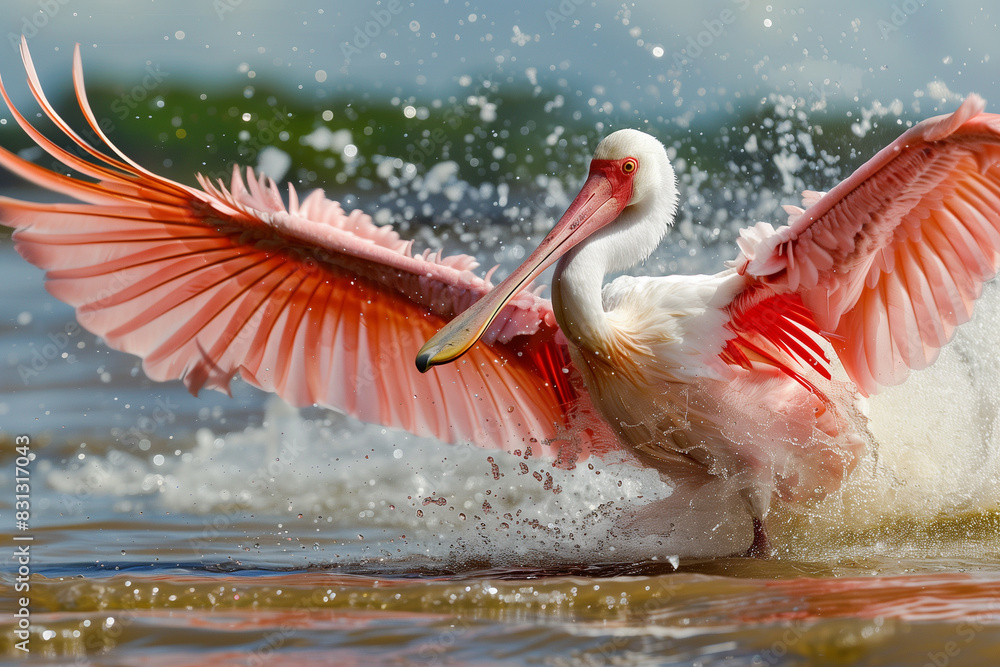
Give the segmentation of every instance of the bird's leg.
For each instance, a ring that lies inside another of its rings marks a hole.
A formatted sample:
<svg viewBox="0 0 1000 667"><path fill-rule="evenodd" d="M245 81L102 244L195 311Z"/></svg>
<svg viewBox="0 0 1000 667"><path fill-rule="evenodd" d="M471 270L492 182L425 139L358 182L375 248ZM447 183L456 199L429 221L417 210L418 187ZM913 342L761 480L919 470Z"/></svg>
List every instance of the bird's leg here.
<svg viewBox="0 0 1000 667"><path fill-rule="evenodd" d="M745 557L766 559L772 555L772 550L763 521L755 516L753 519L754 538L752 543L744 555Z"/></svg>

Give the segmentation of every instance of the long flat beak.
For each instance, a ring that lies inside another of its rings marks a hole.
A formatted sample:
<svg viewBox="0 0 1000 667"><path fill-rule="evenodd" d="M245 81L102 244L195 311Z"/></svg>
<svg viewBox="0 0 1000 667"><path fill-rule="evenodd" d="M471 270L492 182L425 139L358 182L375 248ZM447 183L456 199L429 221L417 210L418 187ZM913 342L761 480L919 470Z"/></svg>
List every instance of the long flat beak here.
<svg viewBox="0 0 1000 667"><path fill-rule="evenodd" d="M486 295L450 322L423 345L416 358L417 369L424 373L433 366L453 361L470 349L479 339L508 302L564 254L599 229L614 220L629 202L620 192L616 195L614 186L604 173L593 170L578 195L561 218L522 265Z"/></svg>

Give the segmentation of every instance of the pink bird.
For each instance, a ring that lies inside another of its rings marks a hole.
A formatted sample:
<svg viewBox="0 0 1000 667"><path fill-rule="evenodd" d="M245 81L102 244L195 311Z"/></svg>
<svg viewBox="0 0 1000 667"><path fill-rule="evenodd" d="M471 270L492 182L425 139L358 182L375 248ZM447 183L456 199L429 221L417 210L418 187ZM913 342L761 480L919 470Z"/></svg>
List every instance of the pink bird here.
<svg viewBox="0 0 1000 667"><path fill-rule="evenodd" d="M81 323L112 347L142 357L145 374L158 381L182 379L193 394L204 388L226 391L235 375L298 406L317 404L416 434L504 449L524 457L545 455L567 468L593 454L653 467L675 488L672 503L638 511L623 522L637 530L673 530L700 517L707 533L719 515L736 513L744 525L725 547L692 546L689 555L768 551L764 522L773 501L797 503L836 492L872 444L863 398L929 365L960 324L968 320L983 283L996 275L1000 258L1000 116L983 113L984 102L973 94L952 114L925 120L906 132L829 193L805 192L804 209L788 206L789 224L776 229L764 222L741 231L739 256L717 275L619 278L605 285L605 276L647 259L669 231L680 194L663 145L645 133L622 129L599 142L583 190L525 263L495 288L471 272L477 265L470 256L412 255L412 244L357 210L348 214L318 191L301 200L289 185L287 205L273 181L235 170L230 186L199 176L201 190L158 177L126 157L104 136L86 99L78 47L74 55L74 88L88 124L114 156L89 145L62 120L46 99L23 41L29 87L47 116L92 159L61 149L31 126L0 89L17 123L49 154L90 181L54 173L0 148L0 163L12 172L82 203L41 204L0 197L0 221L13 228L17 251L47 272L47 290L74 307ZM525 289L544 269L557 261L550 302Z"/></svg>

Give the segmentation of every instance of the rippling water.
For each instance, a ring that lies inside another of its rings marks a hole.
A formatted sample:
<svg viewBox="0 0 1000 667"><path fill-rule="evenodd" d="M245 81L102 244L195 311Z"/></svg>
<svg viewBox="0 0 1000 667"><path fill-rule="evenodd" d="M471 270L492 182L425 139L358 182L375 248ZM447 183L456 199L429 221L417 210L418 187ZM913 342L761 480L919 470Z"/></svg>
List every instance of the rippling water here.
<svg viewBox="0 0 1000 667"><path fill-rule="evenodd" d="M5 371L0 379L0 471L11 481L18 466L14 435L30 435L30 530L15 531L13 484L5 484L0 507L4 548L16 556L14 537L30 535L30 574L19 581L14 557L0 576L1 608L15 610L30 595L30 648L36 662L121 665L150 664L643 664L994 664L1000 639L1000 450L997 423L1000 367L993 353L1000 316L995 290L989 289L980 312L934 368L871 403L879 445L841 494L801 509L777 508L770 525L778 553L772 560L724 559L705 561L678 559L660 536L624 538L613 531L617 518L670 493L652 473L598 462L568 472L508 455L443 445L319 410L296 411L237 382L232 398L210 393L195 400L178 383L156 384L144 378L135 359L109 350L74 324L72 311L45 295L40 272L23 263L6 240L0 242L0 347ZM740 189L741 173L707 183L694 166L683 168L686 209L674 238L639 271L707 270L727 255L733 234L748 217L776 217L775 204L794 200L779 188ZM475 250L484 263L510 267L523 253L523 227L551 212L535 208L483 214L467 224L409 229L409 234ZM488 211L499 196L515 207L519 194L455 184L470 207ZM18 618L6 612L0 620L0 644L6 656L19 656ZM557 210L579 175L548 184L549 207ZM814 169L812 187L828 187L838 173ZM382 201L420 195L395 183ZM785 145L777 149L786 157L799 149Z"/></svg>
<svg viewBox="0 0 1000 667"><path fill-rule="evenodd" d="M724 560L686 565L681 572L654 565L437 570L418 563L397 562L389 566L369 562L291 570L272 567L253 569L145 562L122 564L112 573L85 563L46 568L32 580L34 655L62 665L70 658L102 664L351 664L376 661L382 664L901 664L993 664L1000 635L997 625L1000 588L996 570L984 570L982 563L956 560L910 563L924 573L901 575L901 563L882 564L888 574L877 576L878 564L826 567L800 563L764 563Z"/></svg>

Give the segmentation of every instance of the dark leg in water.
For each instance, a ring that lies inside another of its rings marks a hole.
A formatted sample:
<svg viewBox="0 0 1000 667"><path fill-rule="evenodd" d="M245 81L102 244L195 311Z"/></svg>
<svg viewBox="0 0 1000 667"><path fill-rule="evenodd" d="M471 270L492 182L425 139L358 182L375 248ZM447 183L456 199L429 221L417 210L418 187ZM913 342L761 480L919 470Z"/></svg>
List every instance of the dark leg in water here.
<svg viewBox="0 0 1000 667"><path fill-rule="evenodd" d="M754 537L753 542L745 554L746 557L767 559L771 556L772 551L763 522L757 518L753 518Z"/></svg>

